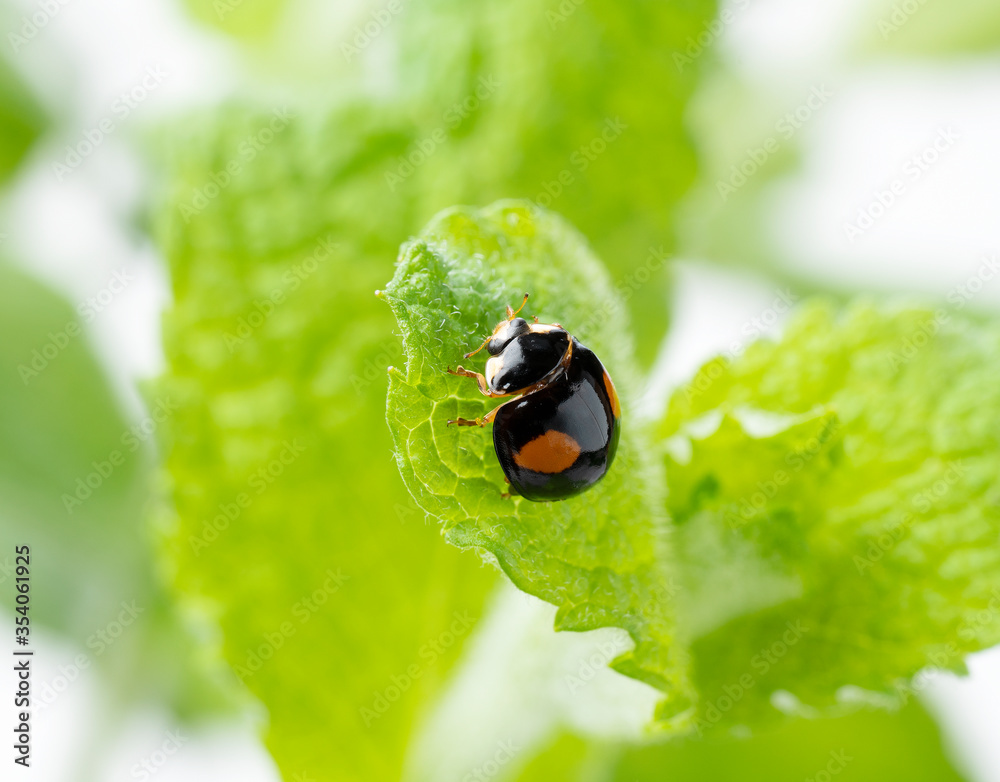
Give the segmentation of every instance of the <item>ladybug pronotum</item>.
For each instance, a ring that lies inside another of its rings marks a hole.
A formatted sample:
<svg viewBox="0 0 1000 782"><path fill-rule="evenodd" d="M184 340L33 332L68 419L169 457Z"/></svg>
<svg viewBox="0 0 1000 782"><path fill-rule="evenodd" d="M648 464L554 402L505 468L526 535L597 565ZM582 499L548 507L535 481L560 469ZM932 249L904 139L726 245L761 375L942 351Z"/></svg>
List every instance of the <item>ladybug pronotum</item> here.
<svg viewBox="0 0 1000 782"><path fill-rule="evenodd" d="M586 490L604 476L614 460L620 433L621 408L614 384L599 358L558 324L530 323L517 315L529 299L527 294L516 312L508 305L505 318L479 348L464 355L467 359L485 348L490 355L483 375L460 367L448 373L476 380L481 393L490 398L513 397L481 418L448 420L448 424L482 427L492 422L495 452L512 491L532 501L562 500Z"/></svg>

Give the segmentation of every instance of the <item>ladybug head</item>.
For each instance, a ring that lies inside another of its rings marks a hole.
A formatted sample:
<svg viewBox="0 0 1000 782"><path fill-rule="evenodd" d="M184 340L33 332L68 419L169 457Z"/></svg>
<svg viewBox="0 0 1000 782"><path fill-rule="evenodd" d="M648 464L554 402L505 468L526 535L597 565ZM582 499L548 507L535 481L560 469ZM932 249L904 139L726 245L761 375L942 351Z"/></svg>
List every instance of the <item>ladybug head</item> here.
<svg viewBox="0 0 1000 782"><path fill-rule="evenodd" d="M508 305L506 309L506 318L496 325L491 335L475 350L463 355L467 359L486 347L489 354L494 356L499 354L513 339L529 331L529 326L525 319L517 316L528 300L528 294L526 293L519 308L515 311Z"/></svg>
<svg viewBox="0 0 1000 782"><path fill-rule="evenodd" d="M520 317L514 317L514 318L500 322L494 330L493 334L488 341L486 347L489 354L493 356L497 355L502 352L507 345L514 339L529 331L529 326L526 320Z"/></svg>

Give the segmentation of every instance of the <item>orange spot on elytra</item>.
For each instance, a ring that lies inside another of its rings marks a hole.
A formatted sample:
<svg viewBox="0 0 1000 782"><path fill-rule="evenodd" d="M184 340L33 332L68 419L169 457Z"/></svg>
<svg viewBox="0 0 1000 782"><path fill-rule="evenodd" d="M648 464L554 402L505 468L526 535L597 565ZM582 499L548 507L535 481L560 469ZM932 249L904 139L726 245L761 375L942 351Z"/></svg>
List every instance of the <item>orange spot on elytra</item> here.
<svg viewBox="0 0 1000 782"><path fill-rule="evenodd" d="M575 439L565 433L554 430L550 430L530 441L514 455L514 461L522 468L541 473L552 474L562 472L573 465L581 452L580 446Z"/></svg>
<svg viewBox="0 0 1000 782"><path fill-rule="evenodd" d="M606 369L603 377L606 390L611 403L613 413L616 418L620 418L621 414L620 401L613 383Z"/></svg>

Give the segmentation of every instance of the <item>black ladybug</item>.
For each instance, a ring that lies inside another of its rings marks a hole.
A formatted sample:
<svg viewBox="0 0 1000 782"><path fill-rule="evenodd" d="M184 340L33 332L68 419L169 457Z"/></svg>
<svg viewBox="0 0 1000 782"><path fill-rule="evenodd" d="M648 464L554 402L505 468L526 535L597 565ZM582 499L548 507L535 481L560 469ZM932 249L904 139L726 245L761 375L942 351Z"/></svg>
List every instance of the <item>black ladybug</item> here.
<svg viewBox="0 0 1000 782"><path fill-rule="evenodd" d="M613 382L598 357L558 324L529 323L517 315L528 300L527 294L517 312L507 306L506 317L478 349L464 355L467 359L485 347L492 357L486 362L485 375L459 368L447 372L476 380L481 392L488 397L513 397L481 418L449 420L448 424L483 426L492 421L495 451L508 482L517 493L531 501L562 500L584 491L605 476L614 459L620 432L621 407Z"/></svg>

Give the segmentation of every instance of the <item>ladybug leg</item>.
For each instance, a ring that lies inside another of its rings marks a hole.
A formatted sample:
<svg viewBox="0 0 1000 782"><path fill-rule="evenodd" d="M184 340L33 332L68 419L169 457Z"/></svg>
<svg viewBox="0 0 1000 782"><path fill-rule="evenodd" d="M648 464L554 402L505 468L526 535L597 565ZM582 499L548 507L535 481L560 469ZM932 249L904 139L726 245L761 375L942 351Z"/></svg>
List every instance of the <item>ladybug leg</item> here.
<svg viewBox="0 0 1000 782"><path fill-rule="evenodd" d="M505 402L492 410L483 417L482 420L484 424L493 422L500 408L504 406L508 402Z"/></svg>
<svg viewBox="0 0 1000 782"><path fill-rule="evenodd" d="M459 418L457 419L451 419L447 420L447 425L468 426L478 426L480 427L485 426L485 422L483 418L469 419Z"/></svg>
<svg viewBox="0 0 1000 782"><path fill-rule="evenodd" d="M508 487L507 491L501 493L501 499L509 500L513 497L520 496L519 493L514 490L511 485L511 481L505 475L504 480Z"/></svg>
<svg viewBox="0 0 1000 782"><path fill-rule="evenodd" d="M500 495L502 499L509 499L513 496L512 492L508 490L508 491L504 492ZM507 485L510 486L511 482L505 475L504 480Z"/></svg>
<svg viewBox="0 0 1000 782"><path fill-rule="evenodd" d="M486 380L482 374L467 370L459 365L454 371L449 367L447 370L449 374L475 379L481 393L489 398L498 397L509 396L509 394L497 393L490 389Z"/></svg>
<svg viewBox="0 0 1000 782"><path fill-rule="evenodd" d="M465 419L461 418L448 420L446 425L469 426L476 426L483 427L487 424L493 422L497 413L507 402L498 406L482 417L474 419ZM508 401L514 401L513 399Z"/></svg>

